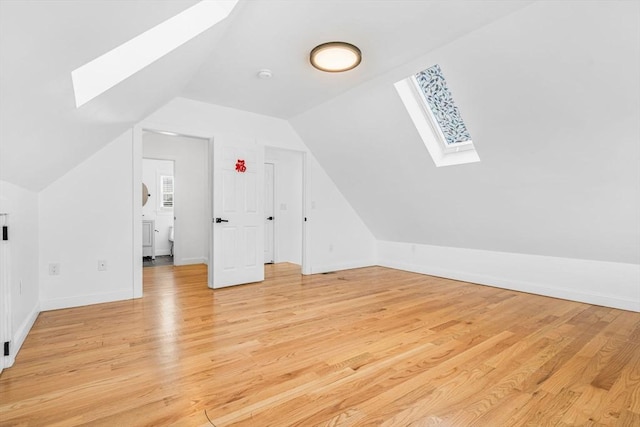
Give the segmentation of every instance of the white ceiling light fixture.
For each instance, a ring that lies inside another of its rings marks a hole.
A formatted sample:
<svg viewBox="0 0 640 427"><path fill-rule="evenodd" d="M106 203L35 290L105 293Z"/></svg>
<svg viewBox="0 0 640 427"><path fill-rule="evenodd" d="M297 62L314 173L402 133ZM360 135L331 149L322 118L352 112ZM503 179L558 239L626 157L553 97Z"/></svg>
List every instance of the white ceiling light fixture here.
<svg viewBox="0 0 640 427"><path fill-rule="evenodd" d="M310 52L310 62L316 69L327 72L343 72L353 69L359 65L362 59L362 55L359 48L349 43L343 42L335 41L318 45Z"/></svg>
<svg viewBox="0 0 640 427"><path fill-rule="evenodd" d="M106 91L213 26L227 17L237 4L238 0L219 0L217 1L202 1L171 18L150 29L84 65L72 71L71 75L75 94L76 107L79 107Z"/></svg>

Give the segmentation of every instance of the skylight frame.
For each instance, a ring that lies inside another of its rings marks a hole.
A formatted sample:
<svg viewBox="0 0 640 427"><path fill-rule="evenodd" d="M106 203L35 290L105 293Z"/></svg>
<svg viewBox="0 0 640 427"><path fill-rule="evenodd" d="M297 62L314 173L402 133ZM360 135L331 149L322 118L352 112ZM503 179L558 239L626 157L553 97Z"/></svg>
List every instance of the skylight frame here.
<svg viewBox="0 0 640 427"><path fill-rule="evenodd" d="M76 108L80 107L174 50L226 18L236 6L238 0L220 0L212 1L204 0L122 44L78 68L72 71L71 75L74 91Z"/></svg>
<svg viewBox="0 0 640 427"><path fill-rule="evenodd" d="M428 102L425 95L416 78L416 73L394 84L395 88L403 103L416 129L437 167L476 162L480 161L472 139L465 140L448 143L443 131ZM444 76L441 76L446 90L448 90ZM452 97L451 92L447 94Z"/></svg>

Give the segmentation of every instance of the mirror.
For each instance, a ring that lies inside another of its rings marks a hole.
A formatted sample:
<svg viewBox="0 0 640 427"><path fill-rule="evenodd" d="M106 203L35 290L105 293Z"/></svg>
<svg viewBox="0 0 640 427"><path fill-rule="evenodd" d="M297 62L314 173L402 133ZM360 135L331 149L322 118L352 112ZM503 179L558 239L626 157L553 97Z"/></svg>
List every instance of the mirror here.
<svg viewBox="0 0 640 427"><path fill-rule="evenodd" d="M147 186L143 183L142 184L142 205L145 206L150 196Z"/></svg>

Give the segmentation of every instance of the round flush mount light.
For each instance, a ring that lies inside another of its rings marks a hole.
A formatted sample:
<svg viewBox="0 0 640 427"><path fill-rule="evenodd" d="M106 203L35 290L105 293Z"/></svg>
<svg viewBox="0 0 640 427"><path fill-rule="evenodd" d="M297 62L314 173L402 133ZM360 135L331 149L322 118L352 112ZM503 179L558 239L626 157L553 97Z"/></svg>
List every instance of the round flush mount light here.
<svg viewBox="0 0 640 427"><path fill-rule="evenodd" d="M310 52L310 61L313 66L321 71L330 72L341 72L350 70L356 67L360 64L362 58L360 49L354 45L344 42L328 42L317 46Z"/></svg>

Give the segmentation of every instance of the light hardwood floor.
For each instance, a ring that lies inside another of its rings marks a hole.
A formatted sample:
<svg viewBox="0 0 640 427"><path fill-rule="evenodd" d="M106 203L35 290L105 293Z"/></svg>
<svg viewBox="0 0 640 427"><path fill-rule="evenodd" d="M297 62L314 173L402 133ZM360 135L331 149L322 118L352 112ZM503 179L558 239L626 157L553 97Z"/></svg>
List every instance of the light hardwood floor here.
<svg viewBox="0 0 640 427"><path fill-rule="evenodd" d="M182 426L360 426L442 426L597 425L640 426L640 314L376 267L303 277L294 264L267 265L265 282L213 291L206 287L206 266L145 268L145 291L142 299L41 313L14 365L0 376L0 425Z"/></svg>

